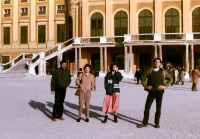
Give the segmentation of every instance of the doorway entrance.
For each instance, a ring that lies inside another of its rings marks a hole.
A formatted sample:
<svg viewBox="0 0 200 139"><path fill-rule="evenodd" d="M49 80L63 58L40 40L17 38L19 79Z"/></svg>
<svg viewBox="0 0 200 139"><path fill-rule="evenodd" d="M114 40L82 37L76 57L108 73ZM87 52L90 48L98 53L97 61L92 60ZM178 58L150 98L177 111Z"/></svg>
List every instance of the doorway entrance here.
<svg viewBox="0 0 200 139"><path fill-rule="evenodd" d="M164 61L163 65L165 69L166 68L167 64L171 63L171 66L175 67L179 66L183 66L182 63L183 65L182 61L182 57L181 53L177 50L169 50L165 52L164 57Z"/></svg>
<svg viewBox="0 0 200 139"><path fill-rule="evenodd" d="M91 54L91 63L92 67L96 72L100 71L100 54Z"/></svg>
<svg viewBox="0 0 200 139"><path fill-rule="evenodd" d="M151 67L151 62L152 64L151 59L151 53L140 53L139 56L139 60L140 70L141 68L143 72L144 72Z"/></svg>

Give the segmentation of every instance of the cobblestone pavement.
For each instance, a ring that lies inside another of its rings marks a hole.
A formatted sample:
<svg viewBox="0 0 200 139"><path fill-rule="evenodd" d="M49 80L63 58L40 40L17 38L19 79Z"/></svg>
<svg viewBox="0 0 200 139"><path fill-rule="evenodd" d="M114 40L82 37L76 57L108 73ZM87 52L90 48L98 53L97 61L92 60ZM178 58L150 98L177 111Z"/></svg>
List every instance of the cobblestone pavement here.
<svg viewBox="0 0 200 139"><path fill-rule="evenodd" d="M57 120L57 122L51 122L52 109L54 100L54 95L50 94L50 82L51 76L46 76L42 77L29 77L7 78L0 78L0 96L1 100L0 111L0 139L200 139L200 92L191 92L191 82L184 83L186 85L174 85L165 90L162 109L160 129L154 129L155 100L152 105L148 127L139 129L135 126L141 123L143 116L144 107L147 95L140 83L139 86L130 79L123 79L120 85L121 87L121 93L118 123L114 123L112 114L109 115L109 119L106 124L102 124L101 122L105 114L101 112L101 108L105 92L103 85L103 78L97 78L97 90L92 92L90 111L90 122L86 123L83 119L80 123L76 123L78 104L78 97L74 96L76 88L75 83L75 79L73 76L71 84L67 90L64 106L64 121Z"/></svg>

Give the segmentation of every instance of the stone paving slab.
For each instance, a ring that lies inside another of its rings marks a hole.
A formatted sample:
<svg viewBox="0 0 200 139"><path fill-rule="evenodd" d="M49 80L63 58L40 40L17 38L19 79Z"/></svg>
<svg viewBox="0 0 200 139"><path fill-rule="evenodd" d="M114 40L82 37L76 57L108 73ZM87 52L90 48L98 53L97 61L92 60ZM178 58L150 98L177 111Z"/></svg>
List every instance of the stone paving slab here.
<svg viewBox="0 0 200 139"><path fill-rule="evenodd" d="M113 122L113 115L109 114L109 119L106 124L102 124L100 120L103 120L104 113L101 112L101 108L105 92L103 85L103 78L97 78L97 90L92 92L90 112L90 122L86 123L83 119L80 123L76 123L78 104L78 97L74 96L76 88L75 83L75 78L73 77L70 87L68 88L64 105L64 116L65 120L63 121L52 122L51 119L52 110L54 99L54 95L50 94L50 82L51 76L46 76L42 77L30 77L8 78L0 78L0 96L1 100L0 111L0 139L159 139L200 139L200 92L191 92L191 82L184 83L186 85L174 85L165 90L162 109L160 129L155 129L154 127L155 101L152 105L148 128L137 129L136 125L141 123L143 116L144 107L147 95L147 92L144 91L142 85L137 85L130 79L123 79L120 85L121 87L121 93L118 124Z"/></svg>

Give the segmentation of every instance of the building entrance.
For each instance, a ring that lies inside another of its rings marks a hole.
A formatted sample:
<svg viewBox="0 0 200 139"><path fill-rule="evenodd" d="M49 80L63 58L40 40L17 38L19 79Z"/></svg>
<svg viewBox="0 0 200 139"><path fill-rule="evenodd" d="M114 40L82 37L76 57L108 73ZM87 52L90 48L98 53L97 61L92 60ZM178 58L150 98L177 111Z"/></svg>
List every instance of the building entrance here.
<svg viewBox="0 0 200 139"><path fill-rule="evenodd" d="M163 62L164 69L165 68L169 66L172 67L183 66L182 60L182 56L180 52L176 50L169 50L165 52L164 57L164 62L163 60L164 64Z"/></svg>
<svg viewBox="0 0 200 139"><path fill-rule="evenodd" d="M92 67L96 72L100 71L100 54L91 54L91 63Z"/></svg>
<svg viewBox="0 0 200 139"><path fill-rule="evenodd" d="M139 56L140 59L139 60L140 70L141 68L143 72L150 68L151 66L152 61L151 60L151 53L140 53Z"/></svg>

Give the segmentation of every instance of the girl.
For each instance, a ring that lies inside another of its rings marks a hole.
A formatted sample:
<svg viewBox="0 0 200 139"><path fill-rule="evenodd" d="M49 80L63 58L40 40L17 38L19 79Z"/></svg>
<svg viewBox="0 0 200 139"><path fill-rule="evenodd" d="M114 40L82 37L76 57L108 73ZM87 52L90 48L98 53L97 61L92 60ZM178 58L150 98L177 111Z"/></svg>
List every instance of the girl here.
<svg viewBox="0 0 200 139"><path fill-rule="evenodd" d="M118 67L116 63L112 63L110 66L110 70L105 77L104 85L106 92L106 94L104 98L102 110L105 114L104 121L101 122L106 124L108 116L108 112L113 112L114 114L114 122L116 123L118 122L117 118L117 114L119 106L120 91L119 84L119 83L122 79L123 78L121 74L118 70Z"/></svg>
<svg viewBox="0 0 200 139"><path fill-rule="evenodd" d="M96 86L95 84L94 77L91 73L91 65L87 64L84 67L84 73L80 74L78 78L76 79L76 83L79 87L80 88L79 103L79 109L77 122L80 122L81 118L82 120L82 115L83 105L85 102L86 118L86 122L89 122L89 109L90 105L91 91L94 87L95 86Z"/></svg>

